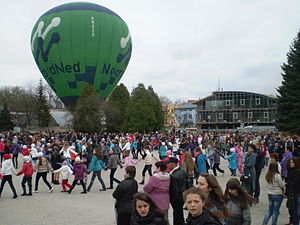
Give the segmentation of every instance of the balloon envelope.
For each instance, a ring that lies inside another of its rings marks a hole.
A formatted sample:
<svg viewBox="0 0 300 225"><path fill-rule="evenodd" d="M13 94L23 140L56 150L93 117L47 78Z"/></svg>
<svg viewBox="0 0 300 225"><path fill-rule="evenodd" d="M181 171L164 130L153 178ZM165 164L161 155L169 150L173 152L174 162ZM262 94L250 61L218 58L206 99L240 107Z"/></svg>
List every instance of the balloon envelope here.
<svg viewBox="0 0 300 225"><path fill-rule="evenodd" d="M131 38L129 30L123 19L114 12L107 8L96 4L79 2L77 3L70 3L58 6L49 10L40 17L33 28L31 36L31 49L37 65L43 76L54 91L67 107L74 107L84 85L88 83L93 86L100 96L106 98L111 92L121 78L125 71L131 56L132 46Z"/></svg>

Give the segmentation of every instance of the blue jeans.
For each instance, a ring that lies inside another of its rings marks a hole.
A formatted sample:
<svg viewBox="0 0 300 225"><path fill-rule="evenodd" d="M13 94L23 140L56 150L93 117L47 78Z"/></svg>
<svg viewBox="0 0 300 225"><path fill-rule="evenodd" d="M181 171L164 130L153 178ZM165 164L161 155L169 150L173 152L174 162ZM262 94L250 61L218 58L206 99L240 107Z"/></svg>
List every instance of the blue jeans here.
<svg viewBox="0 0 300 225"><path fill-rule="evenodd" d="M266 225L271 217L272 217L272 225L276 225L277 224L277 220L279 215L279 210L282 203L283 199L284 198L282 194L277 195L269 194L268 193L269 206L268 210L265 215L263 222L264 225Z"/></svg>
<svg viewBox="0 0 300 225"><path fill-rule="evenodd" d="M294 217L294 223L292 224L296 225L299 225L300 213L300 196L295 196L295 200L294 215L293 213Z"/></svg>

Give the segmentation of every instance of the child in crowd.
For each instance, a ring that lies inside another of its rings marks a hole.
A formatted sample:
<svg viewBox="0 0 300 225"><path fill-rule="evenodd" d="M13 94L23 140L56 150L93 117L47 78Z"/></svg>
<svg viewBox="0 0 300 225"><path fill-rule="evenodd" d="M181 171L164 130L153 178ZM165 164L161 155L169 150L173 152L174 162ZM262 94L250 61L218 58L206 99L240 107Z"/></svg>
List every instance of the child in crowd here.
<svg viewBox="0 0 300 225"><path fill-rule="evenodd" d="M68 163L65 159L62 164L62 165L63 166L53 172L56 173L60 173L62 178L62 182L61 183L62 187L62 191L60 192L66 192L66 185L68 188L72 188L72 185L69 184L68 181L70 175L73 174L73 173L69 166L68 167Z"/></svg>
<svg viewBox="0 0 300 225"><path fill-rule="evenodd" d="M236 176L236 170L238 167L238 165L236 157L236 153L234 148L231 148L230 150L231 154L227 157L226 158L229 162L228 168L230 169L231 175L232 176Z"/></svg>
<svg viewBox="0 0 300 225"><path fill-rule="evenodd" d="M81 192L81 194L85 194L87 193L86 188L86 186L84 182L83 181L84 177L84 173L85 173L89 174L90 172L86 169L79 156L78 155L75 159L75 161L73 169L74 180L72 184L72 186L69 190L68 193L71 194L71 193L78 181L79 181L83 188L83 192Z"/></svg>
<svg viewBox="0 0 300 225"><path fill-rule="evenodd" d="M23 165L22 170L20 170L17 174L17 176L24 174L21 184L23 190L23 194L20 196L32 196L32 177L34 169L29 156L24 156L23 159ZM27 183L29 191L27 194L26 190L26 183Z"/></svg>
<svg viewBox="0 0 300 225"><path fill-rule="evenodd" d="M8 180L8 182L13 193L13 197L14 199L17 198L17 194L14 186L12 180L12 175L13 171L15 174L15 169L14 169L10 154L4 154L3 157L4 160L2 164L1 172L3 176L0 188L0 198L5 184Z"/></svg>

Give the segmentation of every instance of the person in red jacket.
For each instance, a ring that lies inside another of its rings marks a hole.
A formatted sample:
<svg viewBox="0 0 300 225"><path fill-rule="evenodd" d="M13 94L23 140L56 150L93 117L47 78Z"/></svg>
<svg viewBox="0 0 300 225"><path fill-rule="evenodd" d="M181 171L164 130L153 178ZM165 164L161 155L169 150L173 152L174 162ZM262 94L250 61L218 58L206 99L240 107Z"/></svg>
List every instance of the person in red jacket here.
<svg viewBox="0 0 300 225"><path fill-rule="evenodd" d="M31 160L29 156L24 156L23 159L24 160L22 170L17 173L17 176L24 174L24 176L21 183L23 191L23 194L20 196L32 196L32 180L33 170L34 172L33 166L31 162ZM27 194L26 191L26 182L28 185L29 191Z"/></svg>

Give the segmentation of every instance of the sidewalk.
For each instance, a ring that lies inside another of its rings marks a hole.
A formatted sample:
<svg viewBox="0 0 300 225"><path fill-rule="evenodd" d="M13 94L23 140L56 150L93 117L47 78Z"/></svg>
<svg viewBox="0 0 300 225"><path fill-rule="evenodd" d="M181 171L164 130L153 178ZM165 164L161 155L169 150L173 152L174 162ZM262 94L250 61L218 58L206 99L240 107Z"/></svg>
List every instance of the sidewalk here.
<svg viewBox="0 0 300 225"><path fill-rule="evenodd" d="M77 185L71 194L65 193L61 193L61 185L55 185L53 193L48 193L48 189L41 179L39 185L39 193L33 193L33 196L21 196L21 182L22 176L19 177L13 176L13 181L19 195L17 199L12 199L12 194L8 184L5 185L4 190L0 199L0 224L3 225L79 225L110 225L114 224L114 199L111 197L113 190L109 190L102 192L98 191L101 187L97 179L95 181L91 191L86 195L79 194L82 190L81 185ZM259 204L255 205L251 208L252 218L252 224L257 225L261 224L268 205L267 195L265 186L266 184L264 177L266 172L264 170L261 176L261 195ZM222 160L221 166L226 172L223 178L220 174L217 178L223 189L223 192L227 180L231 179L227 165L227 161ZM286 206L286 199L282 204L278 221L278 225L282 225L288 223L288 212ZM141 179L141 172L144 165L143 160L137 164L137 175L136 179L139 183ZM109 171L102 171L102 177L107 186L109 182ZM123 179L124 169L118 169L115 176L119 179ZM172 222L172 210L169 210L169 218ZM142 185L139 185L139 190L142 190ZM50 173L47 180L50 181ZM35 180L35 175L34 173L33 184ZM148 173L145 178L148 179ZM71 183L73 178L72 176Z"/></svg>

